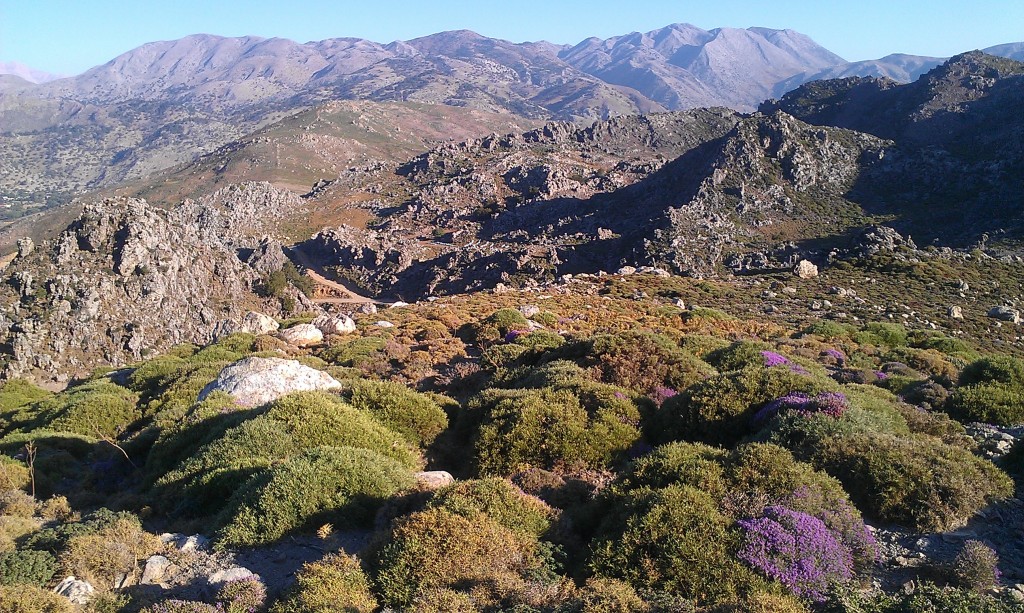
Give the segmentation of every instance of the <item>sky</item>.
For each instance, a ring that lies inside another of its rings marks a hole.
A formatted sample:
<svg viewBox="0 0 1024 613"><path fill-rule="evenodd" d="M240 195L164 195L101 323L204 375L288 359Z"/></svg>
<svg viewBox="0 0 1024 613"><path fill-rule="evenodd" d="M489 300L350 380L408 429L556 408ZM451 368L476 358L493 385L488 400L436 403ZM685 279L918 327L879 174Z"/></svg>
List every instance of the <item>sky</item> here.
<svg viewBox="0 0 1024 613"><path fill-rule="evenodd" d="M648 31L674 23L690 23L702 28L757 26L798 30L849 61L875 59L896 52L941 57L1003 43L1024 41L1024 0L955 1L951 0L646 0L641 2L552 0L444 0L352 2L341 0L177 0L173 2L145 0L0 0L0 62L19 62L38 70L65 75L77 74L148 42L174 39L197 33L239 36L284 37L300 42L340 37L357 37L383 43L414 38L446 30L471 29L483 35L517 42L542 40L572 45L590 36L605 38L637 31Z"/></svg>

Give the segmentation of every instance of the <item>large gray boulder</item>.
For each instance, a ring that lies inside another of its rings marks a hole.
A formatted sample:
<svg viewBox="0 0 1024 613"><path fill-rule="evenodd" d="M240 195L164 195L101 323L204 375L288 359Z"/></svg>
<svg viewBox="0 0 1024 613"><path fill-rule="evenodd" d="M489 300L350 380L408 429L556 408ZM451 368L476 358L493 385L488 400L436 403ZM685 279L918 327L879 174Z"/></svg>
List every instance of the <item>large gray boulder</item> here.
<svg viewBox="0 0 1024 613"><path fill-rule="evenodd" d="M342 313L337 315L323 315L313 320L312 324L317 328L325 335L342 335L352 333L357 330L357 326L353 319Z"/></svg>
<svg viewBox="0 0 1024 613"><path fill-rule="evenodd" d="M245 408L263 405L287 394L300 391L325 390L338 389L342 385L328 374L301 364L297 361L278 358L249 357L234 363L224 368L215 380L204 388L197 397L200 402L215 391L222 391L232 396L237 404Z"/></svg>
<svg viewBox="0 0 1024 613"><path fill-rule="evenodd" d="M53 591L69 600L74 604L83 605L87 604L92 597L95 591L94 587L86 581L79 580L72 576L68 576L57 585Z"/></svg>
<svg viewBox="0 0 1024 613"><path fill-rule="evenodd" d="M278 332L277 337L287 343L297 347L304 347L321 343L324 337L323 332L313 324L298 324Z"/></svg>

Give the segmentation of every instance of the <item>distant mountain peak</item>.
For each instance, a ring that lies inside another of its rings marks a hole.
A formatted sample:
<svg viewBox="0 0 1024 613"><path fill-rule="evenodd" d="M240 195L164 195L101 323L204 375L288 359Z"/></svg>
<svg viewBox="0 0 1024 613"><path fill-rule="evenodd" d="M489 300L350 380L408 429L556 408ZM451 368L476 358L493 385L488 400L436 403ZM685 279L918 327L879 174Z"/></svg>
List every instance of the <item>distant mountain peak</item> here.
<svg viewBox="0 0 1024 613"><path fill-rule="evenodd" d="M59 79L64 78L64 75L54 74L32 68L23 64L16 62L0 62L0 75L12 75L34 84L42 84Z"/></svg>

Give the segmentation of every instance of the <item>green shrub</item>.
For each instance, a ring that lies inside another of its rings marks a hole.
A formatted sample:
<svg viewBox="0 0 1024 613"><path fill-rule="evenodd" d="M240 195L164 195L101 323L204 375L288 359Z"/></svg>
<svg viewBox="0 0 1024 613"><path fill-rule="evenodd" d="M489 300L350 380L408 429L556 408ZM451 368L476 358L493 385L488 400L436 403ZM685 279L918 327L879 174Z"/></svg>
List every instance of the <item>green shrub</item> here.
<svg viewBox="0 0 1024 613"><path fill-rule="evenodd" d="M27 585L19 585L12 587L6 587L0 586L0 613L75 613L75 607L68 599L43 588Z"/></svg>
<svg viewBox="0 0 1024 613"><path fill-rule="evenodd" d="M44 425L56 431L75 433L87 436L115 438L132 423L141 418L141 412L137 407L138 397L129 390L102 378L67 390L37 404L37 409L44 417Z"/></svg>
<svg viewBox="0 0 1024 613"><path fill-rule="evenodd" d="M829 320L822 319L815 322L806 328L803 332L804 335L815 335L826 341L831 341L847 339L855 332L855 328L849 325Z"/></svg>
<svg viewBox="0 0 1024 613"><path fill-rule="evenodd" d="M346 529L368 525L384 499L413 484L412 472L400 463L369 450L346 447L321 447L306 451L271 468L267 475L253 480L238 492L223 514L225 526L220 532L218 546L254 546L273 542L293 530L326 523Z"/></svg>
<svg viewBox="0 0 1024 613"><path fill-rule="evenodd" d="M680 340L679 344L682 349L701 359L706 361L709 355L716 351L729 346L729 341L719 337L696 334L687 334Z"/></svg>
<svg viewBox="0 0 1024 613"><path fill-rule="evenodd" d="M347 395L350 403L357 408L369 411L384 425L405 437L412 444L421 447L428 447L448 425L447 415L442 408L427 395L413 391L406 386L395 382L375 381L362 379L351 382Z"/></svg>
<svg viewBox="0 0 1024 613"><path fill-rule="evenodd" d="M139 518L128 512L114 512L103 507L83 517L78 521L55 524L38 531L25 541L25 547L32 549L60 552L66 549L70 540L75 537L94 534L122 523L139 525Z"/></svg>
<svg viewBox="0 0 1024 613"><path fill-rule="evenodd" d="M853 335L853 340L859 344L864 344L880 346L896 347L905 346L908 341L908 333L906 329L903 325L895 323L876 322L872 322L865 325L862 331L858 332Z"/></svg>
<svg viewBox="0 0 1024 613"><path fill-rule="evenodd" d="M371 613L377 610L378 604L359 562L356 558L343 554L329 554L321 560L305 564L296 575L296 582L283 599L271 607L271 613L332 613L336 611L342 611L350 613Z"/></svg>
<svg viewBox="0 0 1024 613"><path fill-rule="evenodd" d="M731 445L750 432L752 419L757 410L767 403L791 392L801 392L811 395L834 388L832 382L808 376L785 367L767 367L754 365L743 369L717 375L690 387L681 394L667 399L645 427L648 438L656 443L674 440L686 440L717 445ZM764 359L758 351L758 359Z"/></svg>
<svg viewBox="0 0 1024 613"><path fill-rule="evenodd" d="M0 439L0 452L11 455L22 453L26 444L32 443L36 448L36 458L34 463L35 481L35 493L38 498L47 498L61 492L92 485L88 480L90 475L93 461L98 459L97 439L78 434L41 429L28 433L12 433Z"/></svg>
<svg viewBox="0 0 1024 613"><path fill-rule="evenodd" d="M957 388L949 398L947 406L951 415L963 422L980 422L1006 426L1015 426L1024 424L1024 386L1007 384L998 382L979 383Z"/></svg>
<svg viewBox="0 0 1024 613"><path fill-rule="evenodd" d="M968 540L956 557L951 568L953 583L958 586L979 592L983 592L992 588L998 583L1000 573L998 569L999 558L995 551L980 541Z"/></svg>
<svg viewBox="0 0 1024 613"><path fill-rule="evenodd" d="M36 501L29 493L19 490L11 489L9 490L0 490L0 515L29 518L33 517L36 512Z"/></svg>
<svg viewBox="0 0 1024 613"><path fill-rule="evenodd" d="M517 330L527 330L529 325L522 313L515 309L506 308L496 311L477 324L471 327L472 335L476 342L485 344L497 342L504 339L508 333Z"/></svg>
<svg viewBox="0 0 1024 613"><path fill-rule="evenodd" d="M647 393L659 387L666 387L679 391L714 374L715 370L708 364L681 348L668 337L648 332L623 332L613 335L599 335L589 341L583 364L596 370L603 382L631 389L639 393Z"/></svg>
<svg viewBox="0 0 1024 613"><path fill-rule="evenodd" d="M410 606L418 595L432 589L454 589L472 592L482 604L494 604L510 593L522 593L525 582L524 576L539 566L535 542L532 538L505 528L489 518L480 515L470 519L440 509L428 509L396 521L389 540L377 555L375 579L377 590L386 605L401 608Z"/></svg>
<svg viewBox="0 0 1024 613"><path fill-rule="evenodd" d="M7 380L0 388L0 415L43 399L50 397L51 393L23 379L16 378Z"/></svg>
<svg viewBox="0 0 1024 613"><path fill-rule="evenodd" d="M194 455L157 481L157 486L169 503L177 505L176 512L193 516L218 512L241 485L276 462L287 459L308 449L326 446L351 447L371 450L411 468L420 467L420 460L401 436L375 421L370 415L351 406L335 396L322 392L302 392L282 397L271 404L267 412L226 431L222 437L205 445Z"/></svg>
<svg viewBox="0 0 1024 613"><path fill-rule="evenodd" d="M897 523L920 531L945 530L960 524L989 503L1012 494L1012 481L989 461L979 458L961 447L952 446L930 436L914 434L904 436L858 428L847 421L818 416L780 418L767 438L791 449L796 455L839 479L859 508L869 515L884 521Z"/></svg>
<svg viewBox="0 0 1024 613"><path fill-rule="evenodd" d="M595 468L609 465L623 454L640 437L635 423L639 417L636 407L624 394L620 400L605 388L595 388L577 393L571 388L546 389L492 390L472 400L470 410L478 413L481 421L474 440L476 462L481 473L491 475L508 475L528 467L551 469L557 467Z"/></svg>
<svg viewBox="0 0 1024 613"><path fill-rule="evenodd" d="M488 478L477 480L457 482L438 491L428 504L426 508L436 508L469 518L483 514L504 527L514 531L536 536L542 535L550 526L554 514L553 510L539 499L526 495L508 480L499 478Z"/></svg>
<svg viewBox="0 0 1024 613"><path fill-rule="evenodd" d="M43 587L51 580L58 568L56 559L50 552L31 550L21 550L0 553L0 585L10 586L15 585L32 585Z"/></svg>
<svg viewBox="0 0 1024 613"><path fill-rule="evenodd" d="M774 347L764 342L738 341L712 352L707 357L708 363L723 372L739 370L747 367L764 366L765 362L764 352L773 351Z"/></svg>
<svg viewBox="0 0 1024 613"><path fill-rule="evenodd" d="M732 601L712 608L706 613L810 613L811 609L795 596L762 591L757 591L737 601Z"/></svg>
<svg viewBox="0 0 1024 613"><path fill-rule="evenodd" d="M249 577L226 582L218 591L215 598L216 603L224 608L225 613L255 613L264 609L267 599L267 590L263 583L256 577Z"/></svg>
<svg viewBox="0 0 1024 613"><path fill-rule="evenodd" d="M630 491L617 497L612 513L605 516L591 545L590 569L598 576L624 580L635 588L661 590L676 593L693 600L706 603L733 596L760 581L736 560L737 536L728 529L732 521L720 512L717 504L708 493L686 485L673 485L656 491L643 488Z"/></svg>
<svg viewBox="0 0 1024 613"><path fill-rule="evenodd" d="M377 336L367 336L349 340L339 345L333 345L317 350L317 356L329 363L340 366L357 368L383 359L384 351L387 342L385 338Z"/></svg>
<svg viewBox="0 0 1024 613"><path fill-rule="evenodd" d="M597 577L588 579L576 596L561 609L565 613L643 613L650 611L650 607L644 602L631 585L620 580Z"/></svg>

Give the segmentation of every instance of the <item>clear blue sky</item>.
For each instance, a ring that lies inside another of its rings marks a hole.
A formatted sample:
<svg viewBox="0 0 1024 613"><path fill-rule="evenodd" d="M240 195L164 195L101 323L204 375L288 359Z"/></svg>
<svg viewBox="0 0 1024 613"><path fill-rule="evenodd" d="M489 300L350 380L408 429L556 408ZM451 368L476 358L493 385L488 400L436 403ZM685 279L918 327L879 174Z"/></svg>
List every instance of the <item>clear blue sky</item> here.
<svg viewBox="0 0 1024 613"><path fill-rule="evenodd" d="M177 0L173 2L142 0L0 0L0 61L15 61L46 71L74 75L149 41L174 39L197 32L229 36L252 35L289 38L300 42L350 36L386 43L453 29L470 29L487 36L517 41L538 40L574 44L589 36L608 37L685 21L703 28L759 26L799 30L848 60L874 59L895 52L941 56L1002 43L1024 41L1024 0L955 1L951 0L702 0L592 1L528 0L444 0L351 2L342 0Z"/></svg>

